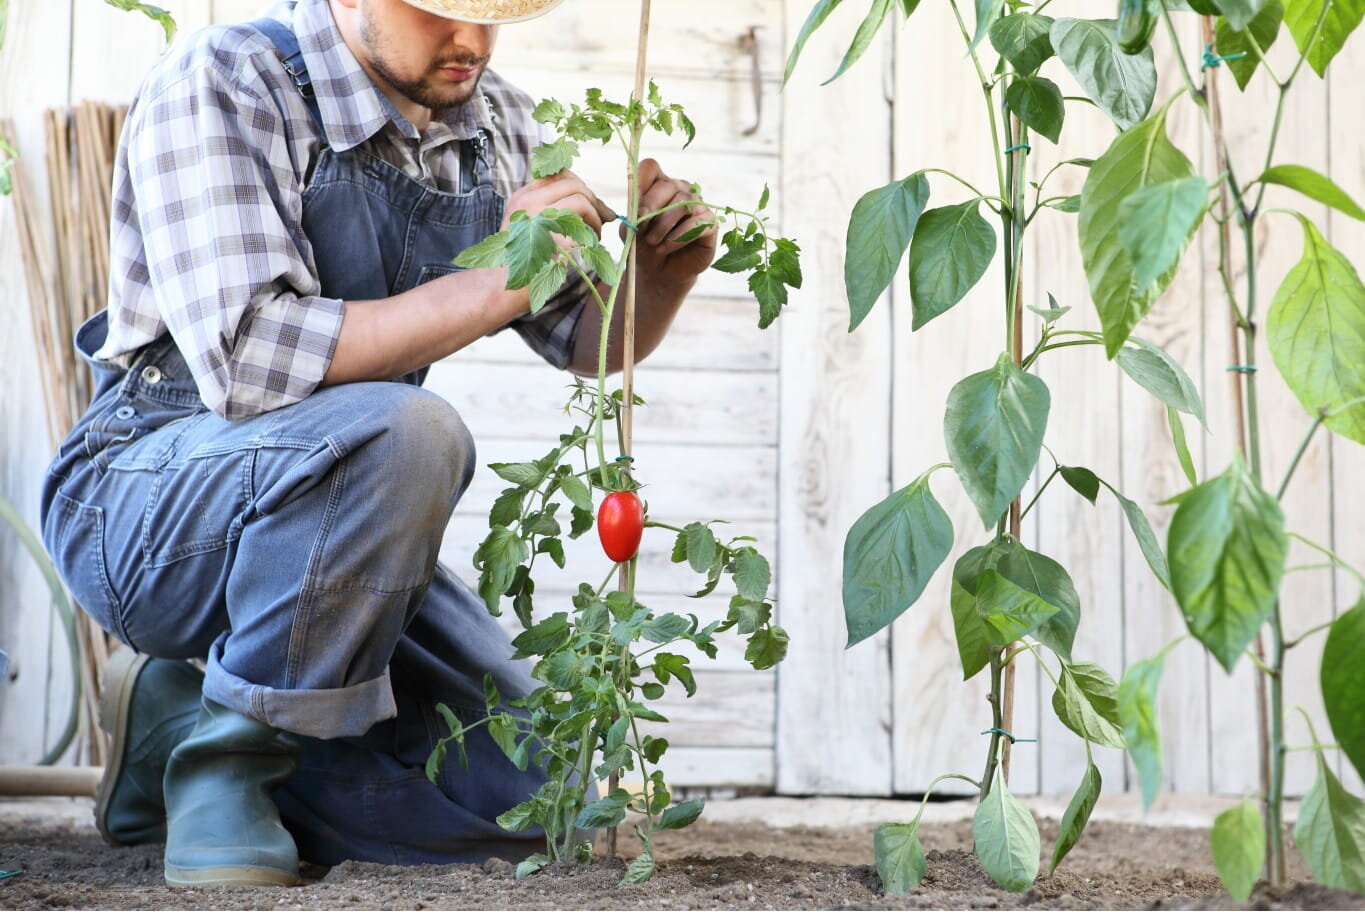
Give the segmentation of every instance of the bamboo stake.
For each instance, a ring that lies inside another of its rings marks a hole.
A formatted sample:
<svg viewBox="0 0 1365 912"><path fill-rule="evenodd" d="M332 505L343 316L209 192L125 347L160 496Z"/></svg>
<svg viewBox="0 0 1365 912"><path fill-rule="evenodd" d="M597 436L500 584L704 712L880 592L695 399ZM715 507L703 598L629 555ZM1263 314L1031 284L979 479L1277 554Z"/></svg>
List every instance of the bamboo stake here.
<svg viewBox="0 0 1365 912"><path fill-rule="evenodd" d="M102 767L15 766L0 766L0 796L60 796L80 797L93 796L103 773Z"/></svg>

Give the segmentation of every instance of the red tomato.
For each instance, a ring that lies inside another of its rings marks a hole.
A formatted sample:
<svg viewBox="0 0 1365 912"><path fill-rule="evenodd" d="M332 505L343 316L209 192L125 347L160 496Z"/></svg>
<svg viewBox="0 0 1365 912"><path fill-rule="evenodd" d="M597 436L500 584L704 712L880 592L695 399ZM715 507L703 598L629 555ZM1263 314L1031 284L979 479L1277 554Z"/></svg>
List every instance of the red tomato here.
<svg viewBox="0 0 1365 912"><path fill-rule="evenodd" d="M603 499L597 515L597 530L604 551L609 558L618 563L628 561L636 554L642 537L644 525L644 510L640 498L633 492L612 492Z"/></svg>

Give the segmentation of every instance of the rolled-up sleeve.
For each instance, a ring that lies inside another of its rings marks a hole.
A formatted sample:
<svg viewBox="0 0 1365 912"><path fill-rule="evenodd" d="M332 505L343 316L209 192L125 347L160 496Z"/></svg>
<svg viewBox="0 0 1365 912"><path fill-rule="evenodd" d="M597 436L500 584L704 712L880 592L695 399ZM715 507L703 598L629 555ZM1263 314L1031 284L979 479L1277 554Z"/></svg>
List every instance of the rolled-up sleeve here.
<svg viewBox="0 0 1365 912"><path fill-rule="evenodd" d="M302 202L298 183L286 144L285 124L275 103L233 76L210 66L197 66L140 103L130 115L128 160L148 274L143 293L154 295L156 307L190 367L205 404L227 419L248 417L300 401L318 388L331 362L344 314L343 301L321 296L310 247L302 229Z"/></svg>

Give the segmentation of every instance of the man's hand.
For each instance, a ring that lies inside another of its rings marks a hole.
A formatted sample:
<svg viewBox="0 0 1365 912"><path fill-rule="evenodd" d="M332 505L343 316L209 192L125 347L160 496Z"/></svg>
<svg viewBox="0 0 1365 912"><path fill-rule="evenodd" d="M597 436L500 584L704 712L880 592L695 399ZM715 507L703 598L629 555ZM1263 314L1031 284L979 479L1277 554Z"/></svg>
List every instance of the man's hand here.
<svg viewBox="0 0 1365 912"><path fill-rule="evenodd" d="M698 275L709 267L716 253L717 231L713 224L691 241L679 242L674 240L701 224L714 221L715 215L704 205L677 205L696 199L689 182L670 178L664 174L655 159L645 159L640 162L639 175L641 191L640 214L645 216L671 206L667 211L641 221L638 242L637 264L641 277L647 281L673 287L690 288Z"/></svg>
<svg viewBox="0 0 1365 912"><path fill-rule="evenodd" d="M548 208L565 209L575 212L600 237L602 229L602 217L600 213L604 208L595 195L579 177L571 171L565 170L551 176L535 180L513 192L506 205L501 228L507 230L511 213L522 210L533 216ZM570 241L560 238L561 246L571 246Z"/></svg>

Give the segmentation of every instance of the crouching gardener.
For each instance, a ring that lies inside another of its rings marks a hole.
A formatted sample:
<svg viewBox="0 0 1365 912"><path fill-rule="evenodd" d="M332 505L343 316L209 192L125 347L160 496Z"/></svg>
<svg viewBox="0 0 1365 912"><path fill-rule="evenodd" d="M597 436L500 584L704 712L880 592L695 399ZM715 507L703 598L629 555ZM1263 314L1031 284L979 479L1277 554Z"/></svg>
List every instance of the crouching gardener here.
<svg viewBox="0 0 1365 912"><path fill-rule="evenodd" d="M600 202L573 173L529 181L529 153L538 140L529 98L486 68L499 24L541 14L560 0L296 0L251 23L203 30L158 64L141 87L121 141L115 170L110 305L76 336L96 372L96 399L55 458L43 490L43 538L73 594L104 628L132 648L111 663L102 717L114 741L95 815L112 843L165 841L168 884L293 884L304 861L444 862L529 854L533 843L501 832L494 818L540 785L538 771L518 772L481 731L469 744L470 769L449 762L437 789L422 774L439 725L433 703L479 712L487 672L505 695L525 693L533 684L476 594L436 562L443 531L475 468L475 446L454 407L419 387L428 365L507 325L554 366L595 374L600 315L583 285L572 280L534 317L525 291L507 291L505 269L453 270L452 256L505 226L508 213L567 207L601 232ZM716 247L713 229L684 244L670 241L711 216L699 207L677 207L641 229L638 351L653 350ZM643 163L643 212L690 198L688 186ZM182 660L203 657L206 674Z"/></svg>

